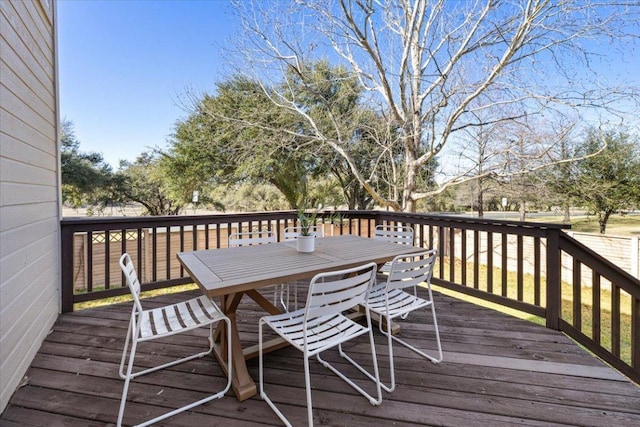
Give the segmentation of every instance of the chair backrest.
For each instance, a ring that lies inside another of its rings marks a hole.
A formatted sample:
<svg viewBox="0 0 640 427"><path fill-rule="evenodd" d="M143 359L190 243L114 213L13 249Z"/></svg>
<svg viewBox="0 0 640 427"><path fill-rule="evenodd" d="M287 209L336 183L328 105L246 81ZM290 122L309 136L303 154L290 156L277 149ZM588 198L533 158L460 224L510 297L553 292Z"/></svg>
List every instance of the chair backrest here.
<svg viewBox="0 0 640 427"><path fill-rule="evenodd" d="M305 325L311 324L321 316L338 314L360 304L367 305L369 292L375 280L377 267L373 262L358 267L342 270L317 274L310 282L305 311Z"/></svg>
<svg viewBox="0 0 640 427"><path fill-rule="evenodd" d="M284 233L284 240L291 240L297 238L301 231L301 227L297 226L292 226L294 227L289 227L285 228ZM311 234L317 237L324 237L324 230L322 226L313 225L315 226L309 226L309 230Z"/></svg>
<svg viewBox="0 0 640 427"><path fill-rule="evenodd" d="M395 289L399 289L416 286L421 283L430 283L437 254L437 249L434 249L421 252L396 256L391 263L389 275L387 282L387 292Z"/></svg>
<svg viewBox="0 0 640 427"><path fill-rule="evenodd" d="M413 245L414 241L414 230L408 226L396 225L392 226L388 225L379 225L375 227L374 237L375 239L402 244L406 244Z"/></svg>
<svg viewBox="0 0 640 427"><path fill-rule="evenodd" d="M140 301L139 295L141 290L141 286L133 263L128 253L125 253L120 257L119 264L124 274L127 284L134 299L135 307L137 311L142 312L143 310L142 305Z"/></svg>
<svg viewBox="0 0 640 427"><path fill-rule="evenodd" d="M254 231L235 233L230 234L228 238L228 246L231 247L244 246L274 243L277 241L276 236L272 231L266 230L261 230L259 231Z"/></svg>

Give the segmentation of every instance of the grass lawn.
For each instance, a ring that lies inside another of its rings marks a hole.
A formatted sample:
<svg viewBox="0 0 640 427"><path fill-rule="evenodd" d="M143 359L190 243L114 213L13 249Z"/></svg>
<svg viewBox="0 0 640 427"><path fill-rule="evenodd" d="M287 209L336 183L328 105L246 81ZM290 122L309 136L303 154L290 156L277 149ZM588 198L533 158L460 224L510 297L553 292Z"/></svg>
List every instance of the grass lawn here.
<svg viewBox="0 0 640 427"><path fill-rule="evenodd" d="M630 236L640 236L640 215L612 215L607 223L606 231L605 235ZM599 226L597 216L593 215L578 215L571 217L571 230L576 232L599 233ZM533 218L527 218L527 221L547 223L561 223L562 219L562 215L550 215L548 216L540 216Z"/></svg>
<svg viewBox="0 0 640 427"><path fill-rule="evenodd" d="M620 298L621 311L620 320L620 358L627 363L631 363L631 297L622 291ZM433 285L433 289L447 295L533 322L545 326L545 318L543 318L460 293ZM611 352L611 309L612 293L603 287L600 293L601 308L600 313L600 345ZM581 331L592 338L593 314L593 293L591 287L582 287L581 298ZM572 287L569 283L562 282L562 318L569 323L573 324L573 310ZM534 303L534 281L532 275L526 274L523 277L523 298L525 302ZM515 272L509 272L507 276L507 294L511 299L515 299L517 294L517 277ZM479 272L480 280L479 286L480 290L486 290L486 266L482 265ZM467 283L473 283L473 264L469 263L467 269L468 274ZM540 302L545 306L546 296L545 287L541 286ZM494 278L501 277L501 269L494 267ZM501 288L494 283L494 293L499 294ZM445 261L445 272L449 271L448 265ZM456 275L460 274L461 268L456 268ZM461 278L456 276L456 282L461 283ZM434 277L437 277L437 271L434 271ZM544 276L542 280L544 284Z"/></svg>
<svg viewBox="0 0 640 427"><path fill-rule="evenodd" d="M124 302L133 301L133 297L129 294L120 296L107 298L79 303L74 304L74 311L92 308L120 303ZM141 298L145 298L162 295L188 291L199 288L196 284L188 284L173 287L143 292L140 294ZM100 290L98 287L96 290Z"/></svg>

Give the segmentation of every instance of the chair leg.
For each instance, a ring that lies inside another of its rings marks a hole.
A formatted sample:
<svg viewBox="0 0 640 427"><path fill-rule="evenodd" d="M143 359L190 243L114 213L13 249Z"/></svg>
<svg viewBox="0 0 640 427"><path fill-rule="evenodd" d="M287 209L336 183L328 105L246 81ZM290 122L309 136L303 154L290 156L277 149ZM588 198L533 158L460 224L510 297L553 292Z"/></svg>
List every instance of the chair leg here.
<svg viewBox="0 0 640 427"><path fill-rule="evenodd" d="M316 354L316 359L324 366L330 370L366 398L367 398L372 405L376 406L380 405L382 400L381 391L381 386L375 348L373 345L373 334L370 330L370 338L372 345L372 352L374 371L373 375L344 352L340 343L338 346L340 356L352 364L356 368L376 384L377 398L375 398L346 376L331 364L322 358L320 354Z"/></svg>
<svg viewBox="0 0 640 427"><path fill-rule="evenodd" d="M259 390L260 396L269 406L284 424L289 427L292 427L292 425L284 415L277 407L271 399L269 398L264 389L264 379L263 346L263 332L264 322L260 318L259 325Z"/></svg>
<svg viewBox="0 0 640 427"><path fill-rule="evenodd" d="M170 363L133 374L133 366L138 342L135 338L133 339L125 381L122 394L118 418L117 427L121 427L125 409L128 390L131 380L138 376L161 369L163 367L170 366L190 360L211 353L213 346L213 324L210 324L209 336L210 348L208 352L199 353L190 357L186 357ZM223 397L231 387L232 383L232 359L231 346L227 345L227 352L228 374L227 384L223 390L215 394L174 410L166 413L137 425L137 427L144 427L178 414L208 402ZM221 319L226 323L227 338L227 342L231 342L231 324L228 318Z"/></svg>
<svg viewBox="0 0 640 427"><path fill-rule="evenodd" d="M132 372L135 355L135 353L137 346L137 341L134 337L133 340L130 354L129 355L129 361L127 367L127 372L125 376L125 382L122 393L117 422L117 427L121 427L127 398L129 385L132 378Z"/></svg>
<svg viewBox="0 0 640 427"><path fill-rule="evenodd" d="M309 358L305 353L304 359L305 385L307 402L308 422L308 426L311 427L313 426L313 422L312 399L311 394L310 373L309 362Z"/></svg>
<svg viewBox="0 0 640 427"><path fill-rule="evenodd" d="M391 320L384 316L385 321L383 323L383 317L380 313L378 322L380 331L387 337L388 342L388 346L390 370L390 385L388 386L381 380L378 372L375 377L359 365L352 361L352 364L373 381L377 381L381 388L388 392L394 391L395 387L395 377L393 357L393 349L391 337L391 333L383 330L381 325L386 322L389 332L391 327ZM373 333L371 336L373 352L375 355L375 345L373 342ZM374 363L374 370L378 370L377 359ZM345 353L344 357L350 360L350 359Z"/></svg>
<svg viewBox="0 0 640 427"><path fill-rule="evenodd" d="M379 328L381 332L388 337L390 341L393 340L399 343L423 357L431 361L436 364L441 362L443 360L443 356L441 343L434 306L432 302L430 306L434 323L434 329L438 351L438 356L436 357L430 355L401 339L391 334L389 327L387 331L383 330L381 323ZM389 324L392 319L385 316L385 318ZM391 343L389 349L390 353L392 352Z"/></svg>
<svg viewBox="0 0 640 427"><path fill-rule="evenodd" d="M287 284L286 284L277 285L277 289L279 288L280 299L280 303L284 310L284 311L288 312L289 310L289 288ZM286 289L286 303L285 300L285 287Z"/></svg>
<svg viewBox="0 0 640 427"><path fill-rule="evenodd" d="M292 283L279 285L280 303L282 307L286 312L298 310L297 286L297 282ZM291 287L293 287L293 310L290 310L289 305L291 298ZM276 305L276 298L274 298L274 305ZM285 297L285 292L286 294L286 300Z"/></svg>
<svg viewBox="0 0 640 427"><path fill-rule="evenodd" d="M131 337L132 337L133 325L132 321L130 320L126 337L120 364L119 371L119 376L123 379L127 378L126 377L124 371L124 366L126 358L128 348Z"/></svg>

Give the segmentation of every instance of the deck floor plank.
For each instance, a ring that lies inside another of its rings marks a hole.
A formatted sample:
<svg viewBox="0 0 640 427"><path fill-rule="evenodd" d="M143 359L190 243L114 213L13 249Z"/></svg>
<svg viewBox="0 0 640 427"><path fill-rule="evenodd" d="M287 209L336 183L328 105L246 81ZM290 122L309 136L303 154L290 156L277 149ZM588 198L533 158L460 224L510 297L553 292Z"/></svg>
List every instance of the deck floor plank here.
<svg viewBox="0 0 640 427"><path fill-rule="evenodd" d="M382 406L374 407L348 386L317 363L311 363L315 421L317 425L366 427L373 425L418 426L438 425L467 427L476 425L497 426L604 425L608 427L640 425L640 387L602 363L564 335L535 324L449 297L436 294L436 306L444 351L444 362L435 366L402 347L394 346L398 387L392 394L384 393ZM27 384L16 391L0 418L0 426L85 426L114 425L123 381L117 375L132 303L123 303L61 315L40 349L27 374ZM124 423L135 423L199 398L221 386L226 379L211 356L137 378L132 384ZM280 425L279 420L258 396L239 403L231 393L225 397L166 420L164 425L177 426L209 425L232 426ZM306 425L303 365L299 354L291 348L285 348L266 356L266 386L270 394L295 425ZM207 330L201 329L160 341L141 344L136 366L150 366L179 357L206 344ZM264 313L246 297L238 316L240 336L245 345L256 344L258 319ZM434 342L424 342L424 334L432 332L429 315L413 314L403 324L402 335L409 340L421 339L424 348L435 350ZM349 346L347 351L367 368L372 367L366 339ZM166 295L144 300L150 307L172 303L198 294L198 290ZM386 339L376 332L376 341L383 378L389 378ZM344 364L336 352L328 352L325 358L357 378L350 365ZM248 361L250 375L258 379L257 358ZM363 387L373 390L371 382L359 380Z"/></svg>

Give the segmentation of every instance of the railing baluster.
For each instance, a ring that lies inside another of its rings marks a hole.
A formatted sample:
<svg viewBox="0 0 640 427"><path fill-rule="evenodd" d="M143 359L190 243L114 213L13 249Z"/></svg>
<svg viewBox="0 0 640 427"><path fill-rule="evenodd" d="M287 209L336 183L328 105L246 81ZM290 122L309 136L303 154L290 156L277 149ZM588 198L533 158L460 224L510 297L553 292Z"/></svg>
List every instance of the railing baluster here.
<svg viewBox="0 0 640 427"><path fill-rule="evenodd" d="M536 236L534 239L534 301L534 305L540 306L541 302L541 252L540 238Z"/></svg>
<svg viewBox="0 0 640 427"><path fill-rule="evenodd" d="M461 283L463 286L467 286L467 230L460 228L461 236Z"/></svg>
<svg viewBox="0 0 640 427"><path fill-rule="evenodd" d="M180 241L179 239L180 245L180 252L186 251L185 250L185 242L184 227L182 224L179 228L179 235ZM183 277L184 275L184 269L182 265L180 265L179 276L179 277ZM169 275L168 279L170 279L172 275ZM169 272L170 274L170 269Z"/></svg>
<svg viewBox="0 0 640 427"><path fill-rule="evenodd" d="M573 263L573 277L572 281L573 291L573 324L578 330L582 330L581 305L582 307L581 288L581 264L574 256Z"/></svg>
<svg viewBox="0 0 640 427"><path fill-rule="evenodd" d="M143 252L143 232L142 228L138 228L137 231L137 271L140 272L142 281L146 281L145 272L142 267L142 262L145 255Z"/></svg>
<svg viewBox="0 0 640 427"><path fill-rule="evenodd" d="M165 239L165 279L169 280L171 276L170 272L171 264L171 230L170 226L166 228ZM182 238L180 235L180 241Z"/></svg>
<svg viewBox="0 0 640 427"><path fill-rule="evenodd" d="M455 255L456 251L455 238L455 233L456 229L452 227L448 227L449 239L449 281L456 283L456 279L455 275L456 269Z"/></svg>
<svg viewBox="0 0 640 427"><path fill-rule="evenodd" d="M501 244L502 242L501 251L502 260L501 283L501 294L504 298L508 296L508 235L504 231L501 235Z"/></svg>
<svg viewBox="0 0 640 427"><path fill-rule="evenodd" d="M434 227L430 225L429 228L428 234L428 238L427 247L430 249L434 248Z"/></svg>
<svg viewBox="0 0 640 427"><path fill-rule="evenodd" d="M636 370L634 371L640 372L640 297L635 297L637 298L632 298L632 305L631 328L631 366Z"/></svg>
<svg viewBox="0 0 640 427"><path fill-rule="evenodd" d="M87 292L93 292L93 234L90 230L87 234L87 243L86 252L87 254L86 259L87 281L86 285L87 289Z"/></svg>
<svg viewBox="0 0 640 427"><path fill-rule="evenodd" d="M121 254L123 254L127 252L127 230L122 228L121 233ZM126 280L123 272L122 271L120 275L121 277L121 287L126 285Z"/></svg>
<svg viewBox="0 0 640 427"><path fill-rule="evenodd" d="M198 250L198 229L197 225L193 225L192 228L192 249L195 250L193 251Z"/></svg>
<svg viewBox="0 0 640 427"><path fill-rule="evenodd" d="M612 306L611 315L611 351L616 357L620 358L620 333L621 323L620 318L621 314L620 305L620 293L621 291L617 284L612 282L611 285L612 289L611 290L612 294L611 296L612 300L611 302Z"/></svg>
<svg viewBox="0 0 640 427"><path fill-rule="evenodd" d="M105 230L105 260L104 258L105 266L105 270L104 289L110 289L110 234L109 230Z"/></svg>
<svg viewBox="0 0 640 427"><path fill-rule="evenodd" d="M599 273L593 272L592 279L592 314L591 318L592 324L592 338L595 343L600 344L601 342L601 277Z"/></svg>
<svg viewBox="0 0 640 427"><path fill-rule="evenodd" d="M523 264L524 258L523 239L522 235L518 234L517 237L517 297L518 301L524 301L524 281Z"/></svg>
<svg viewBox="0 0 640 427"><path fill-rule="evenodd" d="M493 261L493 232L487 232L487 293L493 293L493 268L494 270Z"/></svg>
<svg viewBox="0 0 640 427"><path fill-rule="evenodd" d="M157 275L157 239L157 227L152 227L152 249L151 247L152 253L152 281L154 282L158 280Z"/></svg>
<svg viewBox="0 0 640 427"><path fill-rule="evenodd" d="M444 263L445 249L445 245L444 226L440 226L438 229L438 237L439 243L438 241L439 265L439 276L442 280L444 277Z"/></svg>
<svg viewBox="0 0 640 427"><path fill-rule="evenodd" d="M478 230L473 230L474 242L473 248L474 270L474 276L473 274L474 279L473 283L474 285L474 289L479 289L479 285L480 257L480 242L479 235L480 235Z"/></svg>

